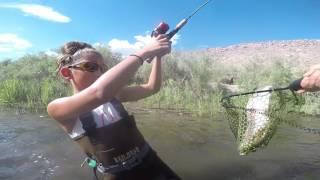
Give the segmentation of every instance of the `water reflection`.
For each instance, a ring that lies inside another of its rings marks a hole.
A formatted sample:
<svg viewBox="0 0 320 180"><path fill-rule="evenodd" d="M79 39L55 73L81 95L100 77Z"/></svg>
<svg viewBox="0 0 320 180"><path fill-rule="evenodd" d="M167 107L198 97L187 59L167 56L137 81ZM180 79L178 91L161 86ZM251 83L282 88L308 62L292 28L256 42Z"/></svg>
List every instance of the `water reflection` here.
<svg viewBox="0 0 320 180"><path fill-rule="evenodd" d="M285 125L280 125L277 132L267 147L247 156L239 156L236 147L236 143L226 121L222 117L198 118L187 115L181 115L152 111L153 112L135 114L139 127L146 138L162 158L184 179L190 180L197 179L229 179L233 180L244 179L320 179L320 147L319 142L320 136L303 132L302 130ZM92 177L91 170L85 167L80 170L80 164L84 157L79 147L73 142L68 137L59 127L57 123L50 119L39 115L25 113L18 116L13 112L0 112L0 179L24 180L53 179L59 180L64 179L72 180L81 179L88 179ZM312 119L301 119L301 123L308 127L320 127L320 123L317 118Z"/></svg>

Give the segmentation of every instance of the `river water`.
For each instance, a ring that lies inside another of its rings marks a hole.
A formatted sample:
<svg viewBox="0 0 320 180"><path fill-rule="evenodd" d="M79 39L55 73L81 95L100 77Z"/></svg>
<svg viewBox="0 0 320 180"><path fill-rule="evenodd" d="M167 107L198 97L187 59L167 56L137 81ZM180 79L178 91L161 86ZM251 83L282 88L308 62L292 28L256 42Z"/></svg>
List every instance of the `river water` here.
<svg viewBox="0 0 320 180"><path fill-rule="evenodd" d="M228 179L232 180L261 179L320 179L320 136L315 134L307 133L299 129L284 125L280 125L275 135L267 147L245 156L239 156L236 147L236 143L227 123L223 116L206 118L197 118L187 114L176 114L151 110L135 112L138 126L153 148L157 150L159 156L185 180L197 180ZM87 167L79 168L84 156L79 147L73 142L68 137L61 129L56 122L52 120L45 115L11 111L1 111L0 116L0 180L75 180L92 178L91 170ZM301 125L312 127L320 127L319 118L301 118Z"/></svg>

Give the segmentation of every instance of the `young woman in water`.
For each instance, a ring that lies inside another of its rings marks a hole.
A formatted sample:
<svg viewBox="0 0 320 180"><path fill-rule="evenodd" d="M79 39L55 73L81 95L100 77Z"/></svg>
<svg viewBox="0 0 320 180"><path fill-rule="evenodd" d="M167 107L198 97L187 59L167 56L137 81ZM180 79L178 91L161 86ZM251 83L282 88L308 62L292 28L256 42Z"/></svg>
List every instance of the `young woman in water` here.
<svg viewBox="0 0 320 180"><path fill-rule="evenodd" d="M157 155L155 151L148 145L143 136L137 128L134 117L127 112L120 102L135 101L147 97L159 91L161 84L161 57L170 52L171 48L171 43L164 34L155 38L140 51L131 55L112 68L108 70L104 64L102 55L89 44L78 42L70 42L65 44L62 49L62 55L58 61L58 71L62 78L69 82L73 91L73 95L66 97L59 98L49 103L47 108L48 114L60 124L64 131L68 133L73 140L79 144L87 156L85 161L93 169L96 178L102 177L106 180L116 179L127 180L154 180L180 179ZM147 83L142 85L128 87L127 84L129 80L135 73L145 60L150 58L154 58L152 69Z"/></svg>

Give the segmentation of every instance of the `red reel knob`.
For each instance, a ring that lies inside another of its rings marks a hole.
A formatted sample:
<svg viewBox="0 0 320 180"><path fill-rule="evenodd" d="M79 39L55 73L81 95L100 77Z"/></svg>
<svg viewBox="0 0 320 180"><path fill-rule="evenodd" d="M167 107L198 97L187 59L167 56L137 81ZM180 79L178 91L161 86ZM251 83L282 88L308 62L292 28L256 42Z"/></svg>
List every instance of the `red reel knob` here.
<svg viewBox="0 0 320 180"><path fill-rule="evenodd" d="M165 34L169 29L169 25L164 22L161 22L152 32L151 37L156 37L160 34Z"/></svg>
<svg viewBox="0 0 320 180"><path fill-rule="evenodd" d="M169 25L164 22L162 22L156 27L158 28L156 28L159 34L165 34L169 29Z"/></svg>

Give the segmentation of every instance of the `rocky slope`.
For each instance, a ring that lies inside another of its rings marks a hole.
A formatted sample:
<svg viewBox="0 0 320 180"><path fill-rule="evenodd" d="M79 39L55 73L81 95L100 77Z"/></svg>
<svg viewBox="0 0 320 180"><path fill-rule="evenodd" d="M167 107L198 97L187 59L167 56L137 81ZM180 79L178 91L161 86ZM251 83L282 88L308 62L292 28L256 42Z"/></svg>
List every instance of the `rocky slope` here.
<svg viewBox="0 0 320 180"><path fill-rule="evenodd" d="M204 50L200 50L200 52L210 57L221 61L226 64L235 65L250 63L254 62L264 64L269 63L275 60L279 60L287 63L294 68L297 68L305 70L311 65L318 63L320 63L320 40L290 40L286 41L272 41L252 43L247 43L235 45L219 48L208 48Z"/></svg>

